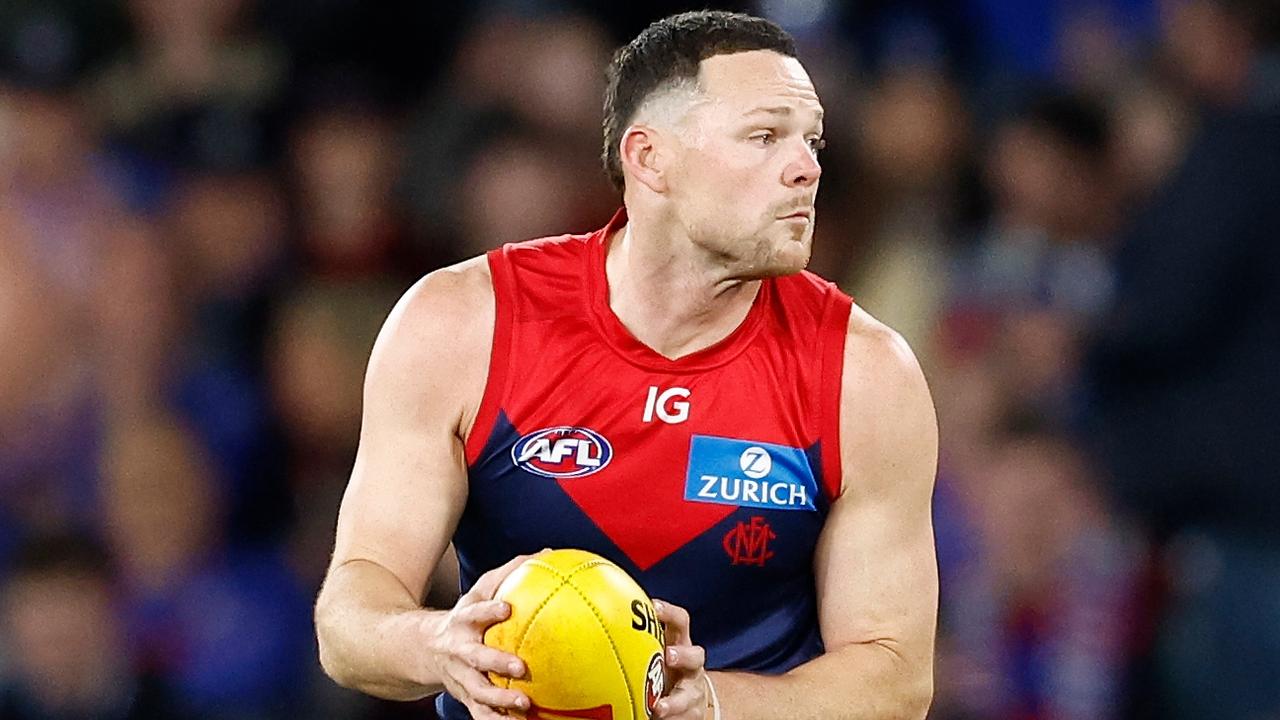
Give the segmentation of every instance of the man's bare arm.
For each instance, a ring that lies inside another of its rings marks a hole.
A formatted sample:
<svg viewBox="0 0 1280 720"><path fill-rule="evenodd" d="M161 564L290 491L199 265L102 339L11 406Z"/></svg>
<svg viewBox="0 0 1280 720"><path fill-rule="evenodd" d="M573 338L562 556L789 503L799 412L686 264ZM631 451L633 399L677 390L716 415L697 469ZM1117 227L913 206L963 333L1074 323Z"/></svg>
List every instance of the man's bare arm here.
<svg viewBox="0 0 1280 720"><path fill-rule="evenodd" d="M784 717L794 720L900 720L925 718L932 696L932 671L938 585L930 506L937 459L937 427L930 393L915 358L900 337L854 307L845 355L841 419L843 494L834 502L815 557L820 626L827 653L781 676L767 677L743 673L710 673L722 705L725 720L762 720Z"/></svg>
<svg viewBox="0 0 1280 720"><path fill-rule="evenodd" d="M473 420L485 384L494 320L494 302L486 262L481 258L432 274L411 289L390 315L373 349L365 384L364 411L359 450L339 514L333 560L315 609L321 664L338 683L389 699L416 699L442 689L449 682L442 664L451 626L488 624L506 617L503 605L488 599L497 583L487 576L451 610L427 610L422 605L429 579L444 553L464 507L467 491L463 439ZM479 645L465 650L504 672L513 658ZM506 695L491 695L499 704Z"/></svg>

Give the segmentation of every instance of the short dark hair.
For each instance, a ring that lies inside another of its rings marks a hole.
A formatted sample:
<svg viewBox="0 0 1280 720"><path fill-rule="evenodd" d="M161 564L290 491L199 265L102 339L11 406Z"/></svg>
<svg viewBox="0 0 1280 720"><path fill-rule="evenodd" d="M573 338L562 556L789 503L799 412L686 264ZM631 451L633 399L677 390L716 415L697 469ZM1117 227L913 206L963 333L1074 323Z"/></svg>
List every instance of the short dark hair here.
<svg viewBox="0 0 1280 720"><path fill-rule="evenodd" d="M702 61L714 56L759 50L770 50L789 57L796 57L795 41L784 29L769 20L733 12L704 10L673 15L653 23L615 54L608 68L604 106L602 159L605 171L615 188L621 191L625 185L618 149L622 135L643 103L658 89L683 81L696 81Z"/></svg>

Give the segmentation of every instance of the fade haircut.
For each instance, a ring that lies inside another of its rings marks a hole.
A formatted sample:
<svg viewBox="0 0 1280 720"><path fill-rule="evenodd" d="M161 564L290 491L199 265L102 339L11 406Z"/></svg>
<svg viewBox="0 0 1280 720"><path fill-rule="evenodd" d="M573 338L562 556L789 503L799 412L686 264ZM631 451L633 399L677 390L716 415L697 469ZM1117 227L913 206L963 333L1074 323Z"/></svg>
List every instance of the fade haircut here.
<svg viewBox="0 0 1280 720"><path fill-rule="evenodd" d="M622 192L625 182L618 148L623 134L647 100L655 95L683 86L696 84L701 62L713 56L768 49L788 57L796 58L795 42L791 35L771 21L739 13L703 10L674 15L653 23L615 54L608 68L604 106L602 159L605 171L615 188Z"/></svg>

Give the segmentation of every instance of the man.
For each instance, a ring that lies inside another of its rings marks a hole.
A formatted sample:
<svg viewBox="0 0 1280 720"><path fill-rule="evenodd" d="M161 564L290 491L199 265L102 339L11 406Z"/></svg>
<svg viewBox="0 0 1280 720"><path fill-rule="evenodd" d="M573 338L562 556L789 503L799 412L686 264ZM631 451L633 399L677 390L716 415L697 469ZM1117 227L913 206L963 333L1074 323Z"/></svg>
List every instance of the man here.
<svg viewBox="0 0 1280 720"><path fill-rule="evenodd" d="M503 577L538 548L572 546L599 552L626 568L659 602L659 619L667 625L669 691L654 710L662 718L923 718L929 706L937 585L929 508L938 441L931 401L920 369L902 339L855 307L833 286L807 273L822 133L822 106L787 34L768 21L722 12L695 12L667 18L649 27L613 59L605 105L605 165L624 197L625 209L599 232L512 245L426 277L394 309L371 355L360 450L339 517L334 561L316 607L322 664L339 683L388 698L412 699L443 689L442 717L488 719L529 708L527 695L491 685L484 672L517 677L525 671L520 659L481 645L482 632L510 611L491 596ZM424 588L452 537L466 592L451 611L421 608Z"/></svg>

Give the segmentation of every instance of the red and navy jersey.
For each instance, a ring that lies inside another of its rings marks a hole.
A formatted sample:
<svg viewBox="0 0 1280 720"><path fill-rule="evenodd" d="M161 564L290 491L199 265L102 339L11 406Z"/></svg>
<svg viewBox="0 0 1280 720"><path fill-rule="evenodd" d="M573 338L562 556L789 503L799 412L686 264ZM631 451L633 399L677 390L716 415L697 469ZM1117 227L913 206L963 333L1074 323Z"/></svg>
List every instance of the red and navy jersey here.
<svg viewBox="0 0 1280 720"><path fill-rule="evenodd" d="M716 345L672 361L636 340L609 309L604 242L626 219L621 211L605 228L590 235L555 237L507 245L488 254L496 301L496 320L489 376L475 426L465 446L470 492L455 537L464 592L482 574L515 556L549 547L582 548L605 556L629 572L651 596L672 602L690 611L693 640L707 649L707 668L782 673L821 653L813 570L814 549L831 503L841 490L838 424L843 351L851 300L833 285L807 272L763 281L746 318L734 332ZM444 717L465 718L465 709L449 699Z"/></svg>

